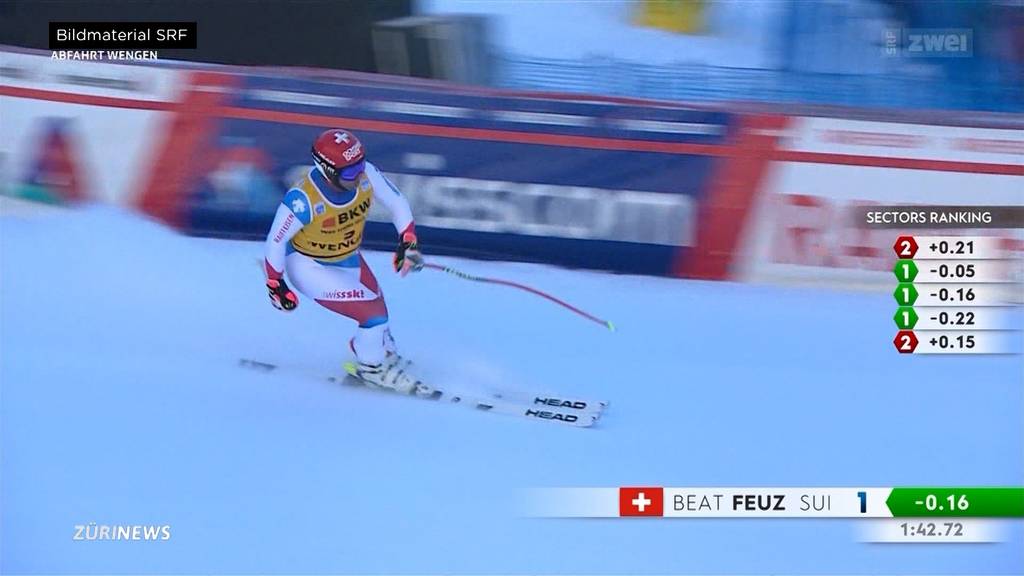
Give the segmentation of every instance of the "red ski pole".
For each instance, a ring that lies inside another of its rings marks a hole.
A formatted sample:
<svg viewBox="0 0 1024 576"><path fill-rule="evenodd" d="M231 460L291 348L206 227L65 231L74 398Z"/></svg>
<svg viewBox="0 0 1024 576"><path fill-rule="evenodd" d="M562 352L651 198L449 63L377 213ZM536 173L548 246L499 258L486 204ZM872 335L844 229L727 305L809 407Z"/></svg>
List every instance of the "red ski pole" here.
<svg viewBox="0 0 1024 576"><path fill-rule="evenodd" d="M544 298L561 306L585 318L601 325L614 332L615 328L612 322L599 318L564 301L540 290L518 283L506 280L482 277L471 275L453 268L425 262L424 267L447 273L460 278L477 282L503 285L523 290Z"/></svg>

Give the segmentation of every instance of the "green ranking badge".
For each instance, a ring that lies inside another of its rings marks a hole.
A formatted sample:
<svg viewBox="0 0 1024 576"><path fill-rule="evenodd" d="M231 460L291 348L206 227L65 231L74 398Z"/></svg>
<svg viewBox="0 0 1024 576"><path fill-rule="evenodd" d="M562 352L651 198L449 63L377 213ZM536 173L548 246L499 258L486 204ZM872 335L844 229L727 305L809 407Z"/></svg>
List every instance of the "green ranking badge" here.
<svg viewBox="0 0 1024 576"><path fill-rule="evenodd" d="M901 259L896 262L893 271L899 283L912 282L918 274L918 270L917 266L913 260L905 259Z"/></svg>
<svg viewBox="0 0 1024 576"><path fill-rule="evenodd" d="M900 306L912 306L917 299L919 294L913 284L908 282L906 283L901 282L894 292L894 296L897 302Z"/></svg>
<svg viewBox="0 0 1024 576"><path fill-rule="evenodd" d="M898 328L904 330L913 329L917 323L919 318L913 307L907 306L900 306L894 316L894 320Z"/></svg>

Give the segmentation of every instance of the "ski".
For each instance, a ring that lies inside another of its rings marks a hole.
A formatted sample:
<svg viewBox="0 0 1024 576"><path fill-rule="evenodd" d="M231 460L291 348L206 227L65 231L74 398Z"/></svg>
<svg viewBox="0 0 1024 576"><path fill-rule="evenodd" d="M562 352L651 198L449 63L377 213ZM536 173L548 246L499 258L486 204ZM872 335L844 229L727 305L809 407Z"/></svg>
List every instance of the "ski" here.
<svg viewBox="0 0 1024 576"><path fill-rule="evenodd" d="M478 395L482 398L487 398L487 402L492 404L498 402L515 405L530 406L541 413L551 411L556 408L558 412L566 412L572 414L586 413L591 414L597 419L609 403L602 401L593 401L577 398L559 396L548 394L531 394L523 392L497 391ZM357 380L356 365L352 362L346 362L343 367L349 375ZM366 386L373 387L372 383ZM430 396L426 399L435 399Z"/></svg>
<svg viewBox="0 0 1024 576"><path fill-rule="evenodd" d="M549 421L579 427L589 427L596 421L597 415L591 413L545 405L543 407L524 402L511 401L495 395L487 396L480 396L464 394L452 394L435 388L430 396L412 396L432 400L446 400L451 403L464 405L483 411ZM377 390L387 391L367 384L356 376L356 365L351 362L346 362L343 367L348 375L347 379L358 385Z"/></svg>
<svg viewBox="0 0 1024 576"><path fill-rule="evenodd" d="M599 416L609 404L607 401L595 401L573 397L568 397L552 394L533 394L525 393L493 392L494 398L506 399L513 402L528 403L538 408L548 407L594 413Z"/></svg>
<svg viewBox="0 0 1024 576"><path fill-rule="evenodd" d="M547 395L540 395L513 399L501 393L481 394L452 393L441 389L435 389L433 394L429 396L409 395L411 397L463 406L476 410L551 422L577 427L590 427L595 423L606 403L575 399L568 400ZM369 385L354 375L355 367L353 363L349 362L345 364L345 375L339 376L330 375L324 378L327 382L344 384L384 393L394 393L375 386ZM279 371L280 367L275 364L243 358L238 361L240 366L266 372Z"/></svg>

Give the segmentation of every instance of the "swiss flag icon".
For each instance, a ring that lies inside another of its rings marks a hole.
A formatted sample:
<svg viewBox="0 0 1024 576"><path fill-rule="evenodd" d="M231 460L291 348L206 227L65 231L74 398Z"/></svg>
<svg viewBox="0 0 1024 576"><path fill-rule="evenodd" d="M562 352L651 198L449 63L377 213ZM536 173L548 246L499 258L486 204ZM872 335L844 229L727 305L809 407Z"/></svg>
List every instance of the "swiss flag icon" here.
<svg viewBox="0 0 1024 576"><path fill-rule="evenodd" d="M663 516L663 487L619 487L619 516Z"/></svg>

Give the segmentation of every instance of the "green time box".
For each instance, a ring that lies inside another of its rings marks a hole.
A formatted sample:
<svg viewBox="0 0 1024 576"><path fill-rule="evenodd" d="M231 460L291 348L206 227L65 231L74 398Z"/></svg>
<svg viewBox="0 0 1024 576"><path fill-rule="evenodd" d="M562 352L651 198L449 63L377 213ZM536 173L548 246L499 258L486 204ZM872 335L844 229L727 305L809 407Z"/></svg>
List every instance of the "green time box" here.
<svg viewBox="0 0 1024 576"><path fill-rule="evenodd" d="M1024 517L1024 487L895 487L886 500L886 505L894 517L990 517L1017 518Z"/></svg>

